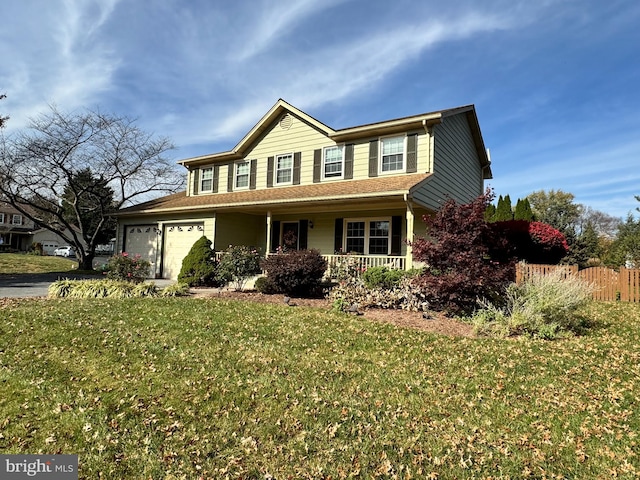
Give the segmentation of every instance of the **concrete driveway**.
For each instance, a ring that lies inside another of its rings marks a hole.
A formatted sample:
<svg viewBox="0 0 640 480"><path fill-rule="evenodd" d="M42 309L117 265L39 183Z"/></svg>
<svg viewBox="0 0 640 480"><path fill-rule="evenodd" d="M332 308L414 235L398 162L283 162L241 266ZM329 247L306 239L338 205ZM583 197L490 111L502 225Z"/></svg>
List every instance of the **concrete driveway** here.
<svg viewBox="0 0 640 480"><path fill-rule="evenodd" d="M48 288L51 283L60 279L71 279L75 280L84 279L98 279L102 277L95 275L88 275L68 273L47 273L45 274L0 274L0 298L11 297L46 297L48 292ZM174 280L160 279L148 279L159 287L163 287L174 283Z"/></svg>

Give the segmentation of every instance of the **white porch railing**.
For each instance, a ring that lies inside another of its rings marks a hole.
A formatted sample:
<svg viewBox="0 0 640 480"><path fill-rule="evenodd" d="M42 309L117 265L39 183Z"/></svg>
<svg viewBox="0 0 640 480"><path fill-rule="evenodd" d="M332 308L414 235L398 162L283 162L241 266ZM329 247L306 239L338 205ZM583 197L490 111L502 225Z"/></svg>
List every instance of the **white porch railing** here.
<svg viewBox="0 0 640 480"><path fill-rule="evenodd" d="M357 276L364 271L373 267L386 267L390 269L406 270L406 256L370 255L358 255L354 254L340 255L332 254L334 255L322 255L327 261L328 265L326 277L335 279L341 276ZM218 262L224 253L223 251L216 251L215 257Z"/></svg>
<svg viewBox="0 0 640 480"><path fill-rule="evenodd" d="M358 275L367 269L374 267L386 267L390 269L406 270L406 256L368 255L357 255L349 254L347 255L321 255L328 261L327 277L332 278L336 278L347 273L351 276Z"/></svg>

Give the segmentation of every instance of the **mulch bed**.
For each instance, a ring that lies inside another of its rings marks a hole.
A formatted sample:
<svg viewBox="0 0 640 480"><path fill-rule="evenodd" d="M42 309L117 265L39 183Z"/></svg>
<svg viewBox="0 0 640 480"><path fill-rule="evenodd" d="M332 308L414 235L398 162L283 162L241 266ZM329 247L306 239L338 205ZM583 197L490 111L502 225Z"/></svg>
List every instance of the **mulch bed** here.
<svg viewBox="0 0 640 480"><path fill-rule="evenodd" d="M475 337L472 326L449 317L439 312L430 312L424 317L422 312L373 308L368 308L361 311L364 318L378 322L389 323L400 327L409 328L456 337ZM283 304L283 295L268 295L252 291L240 292L226 290L220 291L216 289L192 289L192 295L196 297L216 297L263 303ZM331 303L326 299L291 298L290 304L298 306L305 306L331 310Z"/></svg>

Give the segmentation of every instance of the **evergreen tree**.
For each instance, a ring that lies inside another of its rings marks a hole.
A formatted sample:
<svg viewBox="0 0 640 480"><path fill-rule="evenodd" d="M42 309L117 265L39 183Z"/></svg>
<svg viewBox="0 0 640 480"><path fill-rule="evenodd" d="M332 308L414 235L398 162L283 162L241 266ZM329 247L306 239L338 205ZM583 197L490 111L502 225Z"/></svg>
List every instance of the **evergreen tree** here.
<svg viewBox="0 0 640 480"><path fill-rule="evenodd" d="M115 236L116 228L116 221L111 215L117 210L114 204L114 191L102 177L94 176L88 167L74 174L65 187L61 198L63 219L71 226L82 231L83 239L87 245L92 245L108 243L111 238Z"/></svg>
<svg viewBox="0 0 640 480"><path fill-rule="evenodd" d="M504 198L501 196L499 197L494 221L507 221L513 219L513 215L510 196L506 195Z"/></svg>
<svg viewBox="0 0 640 480"><path fill-rule="evenodd" d="M212 242L205 236L201 236L194 244L187 255L183 260L181 270L178 277L178 282L187 283L190 287L199 286L218 286L218 282L216 273L217 269L217 263L215 259L215 251L211 248Z"/></svg>
<svg viewBox="0 0 640 480"><path fill-rule="evenodd" d="M530 204L527 198L521 199L519 198L515 207L514 220L519 220L532 221L534 220L533 215Z"/></svg>
<svg viewBox="0 0 640 480"><path fill-rule="evenodd" d="M488 222L494 222L495 220L496 210L496 206L492 203L490 203L485 211L485 221Z"/></svg>

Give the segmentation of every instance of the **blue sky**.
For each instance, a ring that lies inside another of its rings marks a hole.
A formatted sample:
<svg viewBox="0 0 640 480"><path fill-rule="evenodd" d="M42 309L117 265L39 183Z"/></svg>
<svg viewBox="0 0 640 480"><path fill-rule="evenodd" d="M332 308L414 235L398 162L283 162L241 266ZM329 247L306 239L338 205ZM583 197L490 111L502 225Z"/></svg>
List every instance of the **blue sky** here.
<svg viewBox="0 0 640 480"><path fill-rule="evenodd" d="M640 205L633 197L640 194L640 3L635 0L450 0L445 2L428 0L245 0L10 0L2 4L3 26L0 32L0 92L8 94L0 104L0 113L10 115L7 133L26 126L28 118L46 111L51 103L66 112L87 107L136 118L139 127L172 140L178 148L172 153L176 160L231 149L280 97L335 129L474 103L486 145L490 149L494 179L489 183L497 194L509 194L513 201L537 190L559 189L574 194L577 202L622 218Z"/></svg>

